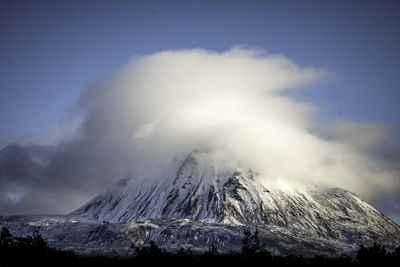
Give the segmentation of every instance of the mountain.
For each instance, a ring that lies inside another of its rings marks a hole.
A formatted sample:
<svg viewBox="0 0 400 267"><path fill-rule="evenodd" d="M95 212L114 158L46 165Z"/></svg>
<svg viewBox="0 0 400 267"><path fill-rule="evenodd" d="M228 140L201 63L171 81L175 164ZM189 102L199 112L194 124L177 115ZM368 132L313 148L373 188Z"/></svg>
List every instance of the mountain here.
<svg viewBox="0 0 400 267"><path fill-rule="evenodd" d="M306 190L284 189L274 186L265 186L257 181L258 173L249 169L240 169L223 160L203 151L195 151L182 161L176 161L167 169L157 171L145 179L136 179L130 176L123 179L111 188L93 199L77 210L66 216L12 216L0 218L0 223L16 233L27 234L35 228L40 226L40 230L49 243L61 248L69 248L86 253L100 252L105 253L128 253L130 243L143 244L153 240L160 246L170 249L185 247L202 250L207 249L212 245L221 250L240 249L242 232L246 228L259 231L261 240L267 249L277 254L287 254L292 253L306 255L321 254L334 255L354 252L362 244L367 245L376 242L386 245L389 249L400 245L400 227L353 193L339 188Z"/></svg>

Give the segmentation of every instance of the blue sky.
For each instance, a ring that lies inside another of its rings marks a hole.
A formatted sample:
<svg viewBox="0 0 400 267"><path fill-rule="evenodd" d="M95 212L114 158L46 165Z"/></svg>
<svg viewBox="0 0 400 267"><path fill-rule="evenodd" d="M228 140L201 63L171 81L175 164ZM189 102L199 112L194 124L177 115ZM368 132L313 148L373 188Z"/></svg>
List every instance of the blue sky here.
<svg viewBox="0 0 400 267"><path fill-rule="evenodd" d="M330 119L344 118L358 121L391 123L397 128L396 143L399 143L400 120L398 103L400 98L399 84L400 60L399 44L400 38L400 4L396 1L306 1L34 1L2 1L0 5L0 126L0 140L5 141L41 133L59 121L91 82L109 74L127 62L130 57L167 49L200 48L222 51L236 45L258 47L273 53L281 53L303 66L310 66L329 69L335 74L334 78L310 90L299 93L298 98L315 103L320 107L323 118Z"/></svg>

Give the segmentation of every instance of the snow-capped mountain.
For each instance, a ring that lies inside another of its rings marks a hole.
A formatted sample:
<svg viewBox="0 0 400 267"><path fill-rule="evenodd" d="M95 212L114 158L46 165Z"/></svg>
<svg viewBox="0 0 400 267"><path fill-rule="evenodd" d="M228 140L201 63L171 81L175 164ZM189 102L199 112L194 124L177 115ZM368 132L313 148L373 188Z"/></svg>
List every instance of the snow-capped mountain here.
<svg viewBox="0 0 400 267"><path fill-rule="evenodd" d="M350 253L358 249L361 244L381 243L390 248L400 245L400 227L353 193L337 188L310 191L289 189L285 190L275 186L265 186L257 181L258 173L249 169L239 169L223 161L216 162L215 158L207 152L194 151L184 160L175 164L160 180L139 180L128 176L105 192L99 195L77 210L67 216L13 216L0 218L0 225L6 226L16 233L28 234L34 227L40 226L44 237L55 246L94 251L116 250L125 251L131 243L142 244L152 240L166 248L191 247L195 249L207 249L212 245L222 250L239 249L241 236L244 228L258 229L262 241L269 250L279 254L295 253L306 254L335 254Z"/></svg>
<svg viewBox="0 0 400 267"><path fill-rule="evenodd" d="M173 218L188 219L193 221L239 225L264 225L282 227L306 234L311 234L336 238L342 238L350 232L360 232L362 227L366 230L384 235L389 231L395 233L400 237L399 227L353 193L337 188L309 192L292 190L283 190L274 186L267 188L255 180L258 173L248 170L234 170L222 164L217 167L207 153L197 151L190 154L179 167L175 177L166 177L163 182L145 188L137 186L134 179L127 178L122 180L113 188L101 194L76 211L71 214L85 216L92 220L114 222L142 221L152 219L169 219Z"/></svg>

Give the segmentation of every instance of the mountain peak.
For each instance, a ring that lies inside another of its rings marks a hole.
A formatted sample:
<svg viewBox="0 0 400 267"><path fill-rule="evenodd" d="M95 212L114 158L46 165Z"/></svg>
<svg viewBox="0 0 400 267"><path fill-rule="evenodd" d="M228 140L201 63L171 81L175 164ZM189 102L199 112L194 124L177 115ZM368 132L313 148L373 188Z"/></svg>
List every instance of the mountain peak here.
<svg viewBox="0 0 400 267"><path fill-rule="evenodd" d="M354 232L360 233L377 232L384 233L383 227L392 231L395 235L400 237L399 227L385 217L370 205L351 192L338 188L311 191L287 190L271 185L266 187L256 180L258 173L250 169L237 168L228 161L225 161L218 155L198 150L194 150L177 167L176 174L168 178L160 177L161 181L145 186L138 184L136 180L126 177L111 189L99 195L72 214L84 216L96 221L122 222L137 221L143 221L155 219L187 219L200 222L234 225L259 225L271 228L284 228L288 231L294 231L308 235L322 236L332 238L345 237Z"/></svg>

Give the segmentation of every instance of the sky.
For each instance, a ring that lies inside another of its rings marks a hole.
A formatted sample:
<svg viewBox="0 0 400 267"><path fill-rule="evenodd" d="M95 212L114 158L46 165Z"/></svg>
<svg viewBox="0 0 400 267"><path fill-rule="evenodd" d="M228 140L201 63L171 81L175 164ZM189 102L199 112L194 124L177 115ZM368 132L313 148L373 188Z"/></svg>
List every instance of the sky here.
<svg viewBox="0 0 400 267"><path fill-rule="evenodd" d="M112 181L93 186L97 181L92 179L80 185L83 189L76 190L80 180L94 173L83 171L79 174L71 174L75 179L55 178L50 182L44 179L35 186L28 176L13 186L10 177L22 177L26 174L18 174L19 167L12 164L14 160L25 158L27 163L31 164L29 157L46 158L56 152L43 148L39 144L55 143L67 132L73 136L82 119L76 113L83 104L87 92L110 83L107 77L120 73L120 69L133 64L131 60L167 50L200 49L223 54L235 47L262 51L267 54L280 55L295 63L300 72L309 66L328 75L309 84L305 90L285 90L281 93L300 102L312 104L324 125L343 125L343 120L355 123L367 123L366 127L324 127L326 131L342 142L355 130L374 133L371 138L378 141L368 141L368 151L357 154L369 159L371 154L377 154L390 159L390 163L382 159L374 161L385 161L384 165L396 170L399 156L400 134L399 100L400 54L398 49L400 38L400 4L395 1L179 1L2 1L0 5L0 147L6 147L9 143L30 144L28 148L21 146L8 147L6 155L13 155L2 162L0 174L4 189L2 199L20 199L21 192L9 188L23 185L34 188L37 195L48 191L47 200L52 200L59 195L59 202L69 203L64 206L47 204L51 201L32 197L30 206L26 203L15 206L6 201L1 201L0 213L32 213L69 212L102 190ZM400 219L399 194L395 192L388 193L386 198L374 198L374 204L399 223ZM385 143L375 136L380 134L380 129L384 129ZM67 160L76 155L71 152L59 157ZM39 182L43 171L29 165L36 170ZM13 175L9 175L10 166L14 166ZM110 175L120 174L108 169ZM53 170L45 174L50 177ZM357 135L350 142L354 144Z"/></svg>

